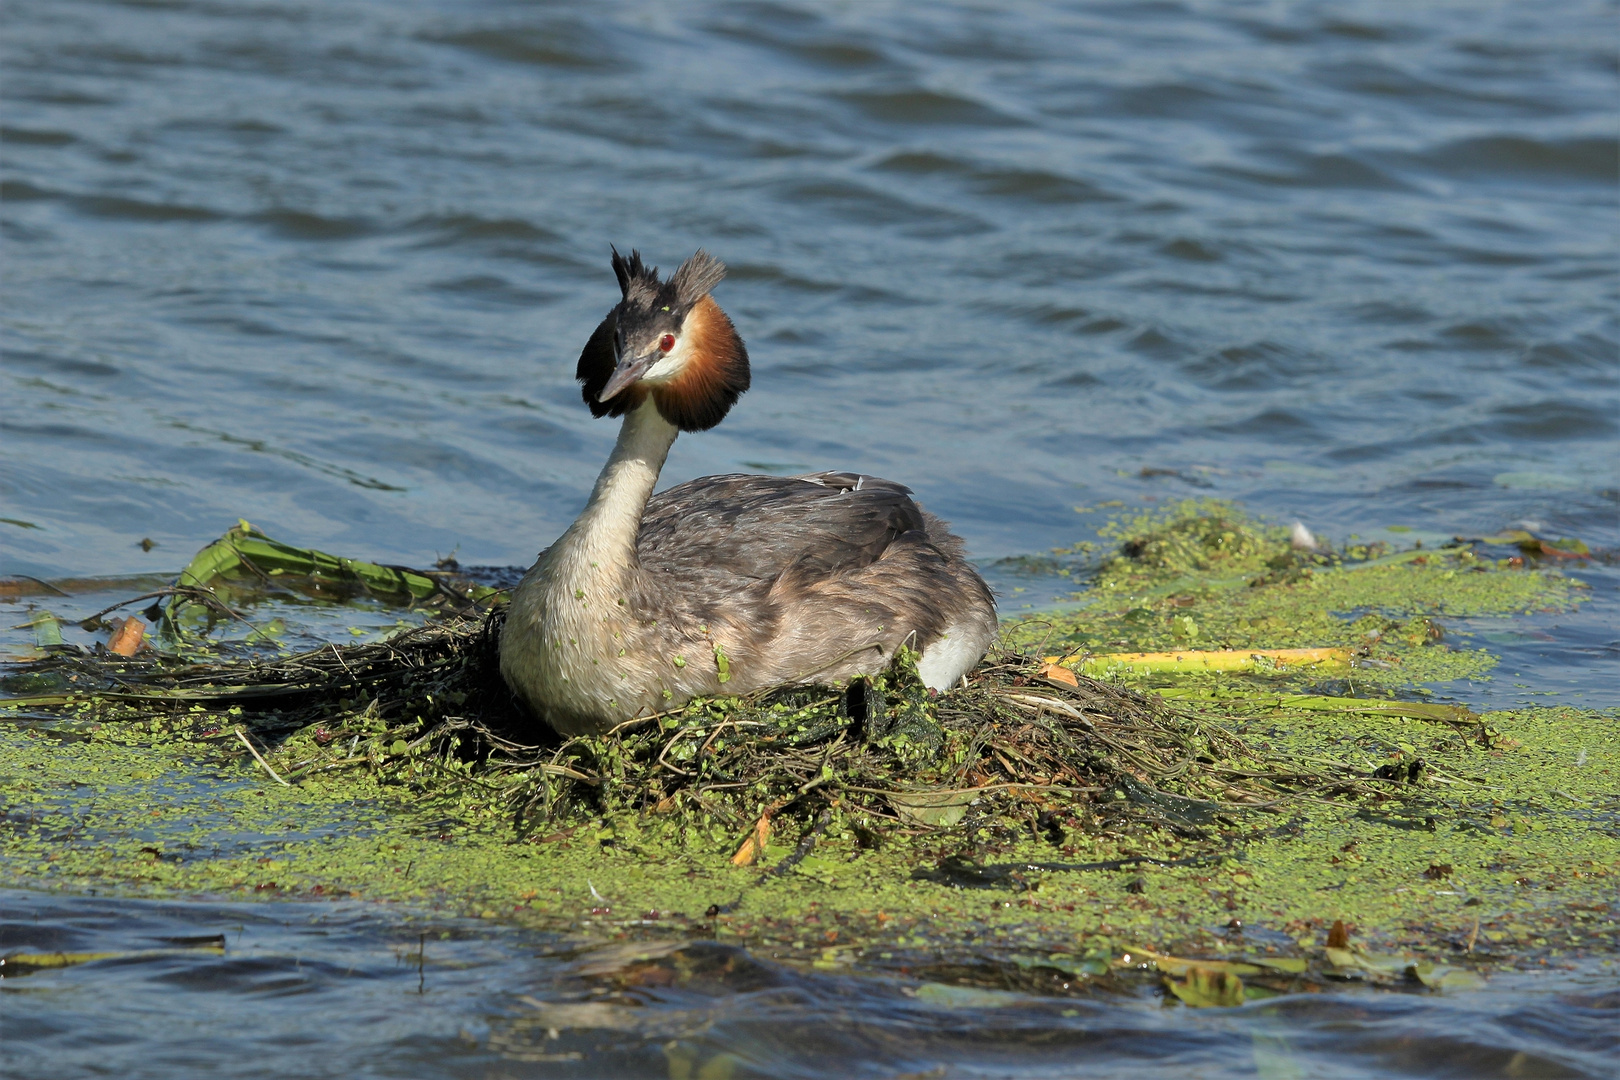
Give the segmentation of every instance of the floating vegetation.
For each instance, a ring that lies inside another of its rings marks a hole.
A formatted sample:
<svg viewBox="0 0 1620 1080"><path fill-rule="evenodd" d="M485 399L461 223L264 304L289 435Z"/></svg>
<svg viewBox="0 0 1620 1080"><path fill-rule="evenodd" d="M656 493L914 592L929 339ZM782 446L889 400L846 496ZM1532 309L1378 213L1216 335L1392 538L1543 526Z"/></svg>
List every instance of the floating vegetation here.
<svg viewBox="0 0 1620 1080"><path fill-rule="evenodd" d="M161 600L146 611L149 617L162 623L171 651L183 653L211 645L222 619L246 626L248 643L272 643L280 635L275 628L256 625L231 607L237 595L253 597L272 590L284 596L324 604L352 602L360 597L434 613L473 613L499 595L497 588L462 577L452 561L430 572L345 558L289 545L268 537L243 519L216 541L198 552L170 587L136 598Z"/></svg>
<svg viewBox="0 0 1620 1080"><path fill-rule="evenodd" d="M1494 560L1483 542L1407 552L1309 550L1219 504L1190 504L1116 526L1120 546L1079 608L1018 620L965 687L935 697L918 682L912 657L850 686L701 700L598 736L561 740L515 710L496 669L502 583L448 566L422 572L340 559L275 542L243 523L197 557L179 580L138 596L151 628L99 622L108 640L88 650L39 633L40 658L6 670L0 765L11 792L0 828L0 881L39 886L402 898L517 919L713 937L818 966L901 967L935 981L1050 993L1151 967L1183 1003L1218 1006L1343 979L1453 990L1478 963L1616 949L1612 878L1620 867L1612 714L1564 708L1477 715L1460 704L1406 700L1424 682L1486 672L1489 654L1453 645L1441 619L1569 606L1578 585L1521 554ZM422 622L379 640L293 651L278 637L239 631L266 594L312 603L354 597L416 611ZM1355 928L1357 945L1322 943L1333 922Z"/></svg>
<svg viewBox="0 0 1620 1080"><path fill-rule="evenodd" d="M1005 637L1012 646L1061 657L1062 664L1139 687L1184 685L1187 676L1240 672L1248 678L1233 684L1255 687L1308 686L1330 676L1349 689L1382 693L1428 683L1485 677L1496 661L1487 651L1448 642L1441 620L1452 617L1507 616L1567 608L1578 601L1583 585L1551 568L1527 564L1523 555L1490 558L1491 545L1510 543L1523 551L1518 534L1474 540L1460 538L1450 547L1391 552L1381 545L1302 550L1291 544L1288 530L1263 526L1222 501L1194 500L1110 524L1103 532L1120 540L1119 552L1101 566L1078 611L1021 617L1008 624Z"/></svg>

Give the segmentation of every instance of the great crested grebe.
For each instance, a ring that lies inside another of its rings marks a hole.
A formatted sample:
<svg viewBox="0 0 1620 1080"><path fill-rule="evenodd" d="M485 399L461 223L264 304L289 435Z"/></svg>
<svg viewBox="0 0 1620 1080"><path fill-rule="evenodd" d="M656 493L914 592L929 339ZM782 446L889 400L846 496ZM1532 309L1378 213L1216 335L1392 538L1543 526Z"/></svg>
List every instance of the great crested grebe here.
<svg viewBox="0 0 1620 1080"><path fill-rule="evenodd" d="M724 276L724 265L700 249L665 282L633 251L627 260L614 250L611 260L623 297L594 331L579 358L577 376L593 416L624 416L617 442L583 512L529 570L514 593L500 641L500 672L531 713L565 735L598 733L624 721L679 706L694 696L746 693L779 686L834 683L882 671L903 644L920 650L919 673L929 688L947 690L983 656L996 631L995 601L944 523L921 509L902 485L860 474L829 472L793 477L733 474L699 478L652 495L661 468L679 431L704 431L718 424L751 382L747 352L734 327L709 294Z"/></svg>

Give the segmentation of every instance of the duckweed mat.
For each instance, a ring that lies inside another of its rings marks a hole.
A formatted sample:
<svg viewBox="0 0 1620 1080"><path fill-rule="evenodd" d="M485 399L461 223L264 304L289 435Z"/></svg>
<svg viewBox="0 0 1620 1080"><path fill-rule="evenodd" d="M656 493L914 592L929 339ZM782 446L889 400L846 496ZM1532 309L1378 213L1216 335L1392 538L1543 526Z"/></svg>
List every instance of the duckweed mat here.
<svg viewBox="0 0 1620 1080"><path fill-rule="evenodd" d="M890 970L934 981L1059 995L1103 991L1144 969L1187 1005L1217 1005L1351 980L1418 990L1459 990L1498 964L1556 964L1616 951L1618 713L1557 707L1479 714L1444 698L1448 680L1488 678L1492 656L1447 636L1448 617L1568 608L1582 593L1537 538L1493 537L1432 551L1304 550L1225 504L1196 503L1116 523L1117 549L1072 606L1008 622L1003 644L959 690L935 698L918 683L911 657L856 685L701 701L596 738L560 741L514 712L494 667L501 594L456 572L379 568L279 545L243 525L206 551L159 602L148 647L127 656L46 642L35 659L7 667L0 737L0 883L164 895L357 896L578 931L601 940L714 938L822 969ZM378 641L295 652L249 630L256 588L312 594L386 594L423 623ZM1246 655L1242 668L1169 670L1139 660L1142 653ZM1320 662L1275 661L1288 650L1315 649ZM222 645L210 624L239 630Z"/></svg>

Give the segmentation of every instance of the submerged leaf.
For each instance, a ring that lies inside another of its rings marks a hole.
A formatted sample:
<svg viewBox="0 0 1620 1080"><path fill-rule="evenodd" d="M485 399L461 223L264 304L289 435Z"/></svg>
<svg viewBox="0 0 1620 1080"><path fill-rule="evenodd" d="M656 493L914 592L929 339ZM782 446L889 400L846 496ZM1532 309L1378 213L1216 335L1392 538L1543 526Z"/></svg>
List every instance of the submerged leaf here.
<svg viewBox="0 0 1620 1080"><path fill-rule="evenodd" d="M1347 948L1337 948L1329 945L1325 950L1326 957L1330 963L1339 968L1354 968L1358 966L1358 957Z"/></svg>
<svg viewBox="0 0 1620 1080"><path fill-rule="evenodd" d="M938 983L926 983L916 988L914 998L928 1004L950 1008L1001 1008L1027 1001L1025 997L1010 992Z"/></svg>
<svg viewBox="0 0 1620 1080"><path fill-rule="evenodd" d="M1192 1007L1231 1007L1244 1004L1244 986L1241 977L1222 966L1189 966L1184 979L1179 980L1166 976L1166 986L1179 1000Z"/></svg>
<svg viewBox="0 0 1620 1080"><path fill-rule="evenodd" d="M1337 970L1339 975L1365 979L1376 982L1386 982L1393 981L1410 972L1414 962L1410 957L1368 953L1359 946L1340 948L1329 946L1325 951L1326 958Z"/></svg>
<svg viewBox="0 0 1620 1080"><path fill-rule="evenodd" d="M1484 979L1472 971L1426 960L1420 960L1409 965L1408 972L1425 986L1433 990L1465 990L1482 988L1485 984Z"/></svg>
<svg viewBox="0 0 1620 1080"><path fill-rule="evenodd" d="M1137 949L1127 954L1133 964L1150 963L1162 973L1174 976L1184 975L1196 968L1212 971L1221 971L1236 975L1250 975L1260 973L1262 969L1253 963L1228 961L1183 958Z"/></svg>
<svg viewBox="0 0 1620 1080"><path fill-rule="evenodd" d="M521 995L518 999L536 1010L538 1022L548 1028L560 1031L575 1029L627 1031L635 1031L643 1025L646 1017L646 1010L600 1002L544 1002L527 995Z"/></svg>
<svg viewBox="0 0 1620 1080"><path fill-rule="evenodd" d="M578 957L573 968L574 974L586 977L596 977L612 975L634 965L661 959L686 947L687 942L674 940L654 940L609 945L592 950Z"/></svg>
<svg viewBox="0 0 1620 1080"><path fill-rule="evenodd" d="M975 796L973 791L917 791L889 793L888 802L903 817L923 825L934 827L945 827L954 825L961 821Z"/></svg>

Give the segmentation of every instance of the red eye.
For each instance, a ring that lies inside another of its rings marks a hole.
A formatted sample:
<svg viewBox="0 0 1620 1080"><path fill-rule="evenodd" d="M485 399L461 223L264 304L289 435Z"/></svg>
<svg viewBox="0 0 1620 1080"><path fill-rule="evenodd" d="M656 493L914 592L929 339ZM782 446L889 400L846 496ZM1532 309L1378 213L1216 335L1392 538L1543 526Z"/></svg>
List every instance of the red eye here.
<svg viewBox="0 0 1620 1080"><path fill-rule="evenodd" d="M673 334L665 334L660 338L659 346L662 351L667 353L673 349L676 340Z"/></svg>

